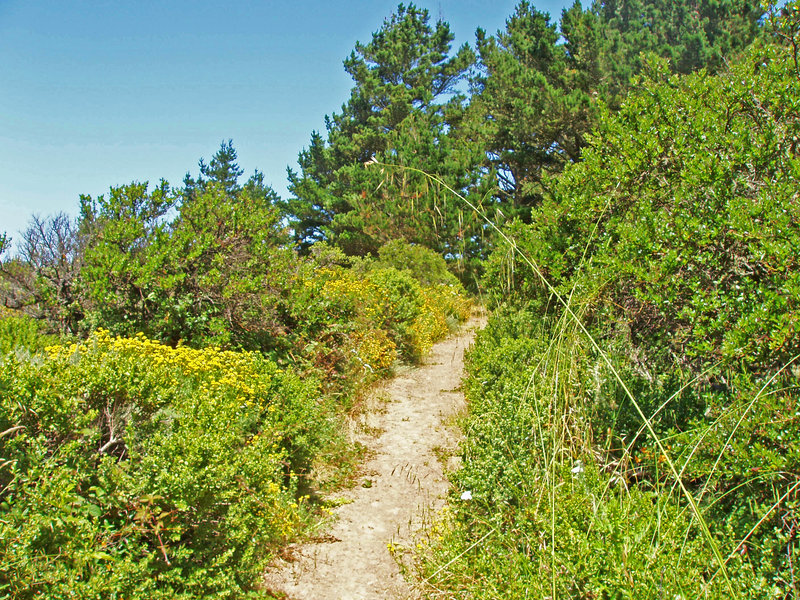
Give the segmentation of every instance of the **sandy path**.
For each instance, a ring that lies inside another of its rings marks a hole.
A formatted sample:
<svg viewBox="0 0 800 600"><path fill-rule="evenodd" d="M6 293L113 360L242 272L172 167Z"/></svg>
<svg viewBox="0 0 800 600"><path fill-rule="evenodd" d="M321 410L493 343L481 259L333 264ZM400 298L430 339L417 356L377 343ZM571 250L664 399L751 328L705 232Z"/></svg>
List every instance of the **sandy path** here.
<svg viewBox="0 0 800 600"><path fill-rule="evenodd" d="M389 550L389 543L400 546L413 544L413 533L443 505L448 486L438 454L457 445L457 433L448 428L451 416L463 408L464 400L459 388L462 375L464 351L472 341L475 330L482 322L474 318L456 335L434 346L431 354L421 367L409 370L388 381L374 395L369 408L362 417L359 440L370 449L372 458L365 464L361 485L337 495L347 503L334 510L338 518L322 542L292 548L292 562L280 561L265 576L266 588L294 600L339 600L406 599L414 597Z"/></svg>

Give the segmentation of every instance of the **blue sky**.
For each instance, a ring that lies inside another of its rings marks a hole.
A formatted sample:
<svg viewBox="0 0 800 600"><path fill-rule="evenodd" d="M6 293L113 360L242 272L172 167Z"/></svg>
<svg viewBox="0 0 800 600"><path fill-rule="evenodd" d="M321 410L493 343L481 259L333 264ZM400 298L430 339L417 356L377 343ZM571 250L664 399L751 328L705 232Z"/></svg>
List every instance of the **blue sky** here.
<svg viewBox="0 0 800 600"><path fill-rule="evenodd" d="M381 0L265 2L154 1L0 0L0 229L15 238L33 214L46 215L61 211L75 214L80 194L102 195L111 186L142 180L154 183L163 177L177 187L188 170L196 174L198 159L211 157L223 140L232 139L247 176L257 168L280 195L286 197L286 166L295 166L298 152L307 144L312 130L324 130L324 115L339 111L353 84L341 66L357 41L367 42L399 2ZM456 36L454 45L473 44L477 26L493 33L502 27L517 3L513 0L423 0L415 3L448 22ZM566 1L533 2L557 20Z"/></svg>

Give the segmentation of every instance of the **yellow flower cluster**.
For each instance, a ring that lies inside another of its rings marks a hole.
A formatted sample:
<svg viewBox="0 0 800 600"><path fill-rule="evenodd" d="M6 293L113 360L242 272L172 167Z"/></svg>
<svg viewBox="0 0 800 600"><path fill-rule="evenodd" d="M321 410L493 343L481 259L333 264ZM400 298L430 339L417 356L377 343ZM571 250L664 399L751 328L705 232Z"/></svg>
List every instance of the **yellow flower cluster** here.
<svg viewBox="0 0 800 600"><path fill-rule="evenodd" d="M113 336L108 330L98 329L86 342L49 346L44 349L51 359L67 359L92 353L99 356L125 358L150 365L154 371L171 373L170 381L173 385L179 383L177 377L199 377L202 382L201 390L207 392L223 391L234 394L240 401L249 405L257 401L265 402L270 381L269 371L273 364L262 360L257 353L225 351L217 347L197 349L180 346L174 348L148 338L141 332L132 337ZM273 367L272 374L281 372Z"/></svg>
<svg viewBox="0 0 800 600"><path fill-rule="evenodd" d="M83 342L47 346L42 371L55 380L54 391L62 380L79 407L83 398L90 413L100 411L104 405L126 420L125 441L136 440L137 454L126 474L135 490L144 489L173 501L189 503L205 485L209 493L218 494L219 501L188 511L174 510L175 526L199 536L197 523L219 522L231 544L252 537L254 544L282 544L299 533L309 518L308 498L295 496L301 475L284 471L290 462L307 468L303 454L317 452L313 418L323 423L327 415L319 415L315 382L305 382L291 372L284 373L275 363L254 352L234 352L215 347L200 349L167 346L140 334L123 338L101 328ZM160 435L154 444L146 438L155 429ZM68 395L50 391L54 399ZM178 548L178 542L170 542L166 549Z"/></svg>
<svg viewBox="0 0 800 600"><path fill-rule="evenodd" d="M427 354L435 342L445 337L449 332L448 315L462 322L469 316L471 305L469 299L453 288L442 286L430 286L422 289L422 312L412 324L410 328L416 346L420 355Z"/></svg>
<svg viewBox="0 0 800 600"><path fill-rule="evenodd" d="M392 365L400 351L383 328L388 323L394 323L398 310L407 311L409 307L394 306L392 292L383 285L381 276L376 280L365 274L349 269L321 269L313 275L320 296L348 314L352 320L350 324L355 333L351 334L351 343L360 361L370 369L385 368ZM419 357L429 352L433 344L448 335L453 321L465 320L469 315L471 303L467 296L455 286L437 285L426 287L418 287L413 291L419 312L412 322L405 324L410 335L406 342L412 346L403 350Z"/></svg>
<svg viewBox="0 0 800 600"><path fill-rule="evenodd" d="M397 346L388 336L385 331L373 329L366 331L358 331L353 336L353 342L358 356L361 362L370 369L375 370L387 369L394 363L397 358Z"/></svg>
<svg viewBox="0 0 800 600"><path fill-rule="evenodd" d="M326 297L335 298L343 296L359 297L368 297L369 293L373 291L375 287L371 282L365 279L356 278L352 272L344 270L335 274L335 277L327 278L323 287L323 293Z"/></svg>
<svg viewBox="0 0 800 600"><path fill-rule="evenodd" d="M431 349L435 342L444 337L448 331L447 323L443 315L426 312L416 319L410 328L411 333L413 337L415 347L420 356L427 354Z"/></svg>
<svg viewBox="0 0 800 600"><path fill-rule="evenodd" d="M386 313L390 302L385 290L366 278L350 270L343 270L336 272L327 270L324 274L328 276L322 288L322 296L329 300L340 302L344 300L351 304L351 308L360 311L363 316L370 320L376 320Z"/></svg>

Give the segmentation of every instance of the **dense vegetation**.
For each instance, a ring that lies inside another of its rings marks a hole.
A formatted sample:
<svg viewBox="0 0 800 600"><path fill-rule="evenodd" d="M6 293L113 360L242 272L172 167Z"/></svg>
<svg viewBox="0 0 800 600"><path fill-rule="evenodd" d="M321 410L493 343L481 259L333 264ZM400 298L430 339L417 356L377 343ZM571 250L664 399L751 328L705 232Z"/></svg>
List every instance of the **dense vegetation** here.
<svg viewBox="0 0 800 600"><path fill-rule="evenodd" d="M9 238L2 241L0 339L0 592L5 597L241 597L258 594L259 574L272 555L320 516L318 491L342 484L357 452L342 437L341 420L366 385L389 372L397 361L416 362L470 310L461 282L481 293L493 315L469 356L462 468L455 473L451 507L419 556L419 576L431 597L796 598L800 345L800 157L800 8L736 0L685 2L622 0L571 6L557 24L524 0L495 36L478 29L475 46L451 50L452 32L415 5L400 5L366 44L358 43L343 65L355 82L350 98L299 156L299 170L289 170L291 198L280 199L257 172L243 183L231 141L178 187L133 182L97 198L81 197L79 217L34 217L12 256Z"/></svg>
<svg viewBox="0 0 800 600"><path fill-rule="evenodd" d="M362 391L401 361L414 363L469 313L470 301L442 258L428 249L397 240L382 246L374 258L350 259L337 248L318 243L310 256L301 257L291 247L277 211L275 195L256 174L240 187L233 146L225 142L196 180L188 176L181 189L135 183L111 189L107 197L81 198L81 216L76 224L63 215L34 219L18 255L2 263L5 307L0 315L0 540L0 597L105 598L242 597L256 590L265 565L283 545L326 516L317 492L345 482L359 450L348 445L342 421Z"/></svg>
<svg viewBox="0 0 800 600"><path fill-rule="evenodd" d="M546 182L550 190L526 223L514 223L489 260L485 281L494 317L473 348L465 387L471 409L465 422L464 467L455 475L456 495L468 489L470 501L455 501L446 535L434 543L422 573L444 597L727 598L788 598L797 596L798 461L800 345L798 299L799 202L800 78L792 47L758 42L720 74L671 75L665 63L651 58L618 109L603 108L581 160Z"/></svg>

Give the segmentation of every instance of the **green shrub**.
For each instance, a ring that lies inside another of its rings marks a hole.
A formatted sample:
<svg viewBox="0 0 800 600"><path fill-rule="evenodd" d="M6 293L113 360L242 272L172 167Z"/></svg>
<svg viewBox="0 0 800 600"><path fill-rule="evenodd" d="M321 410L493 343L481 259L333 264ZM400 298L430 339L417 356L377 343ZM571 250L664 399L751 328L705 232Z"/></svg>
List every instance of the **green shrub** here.
<svg viewBox="0 0 800 600"><path fill-rule="evenodd" d="M25 315L15 313L7 309L0 308L0 355L10 352L16 349L24 349L34 352L53 342L56 338L45 333L45 324Z"/></svg>
<svg viewBox="0 0 800 600"><path fill-rule="evenodd" d="M549 183L554 193L532 212L530 225L514 224L506 231L514 240L498 248L488 263L486 283L492 305L499 308L469 357L463 467L455 476L454 512L442 541L434 544L422 562L423 575L449 597L732 598L784 598L795 594L800 466L798 462L798 325L800 216L796 183L800 175L797 142L800 137L800 82L790 48L757 45L727 73L672 76L657 62L616 114L606 114L580 162Z"/></svg>
<svg viewBox="0 0 800 600"><path fill-rule="evenodd" d="M546 597L633 598L694 597L700 593L712 598L728 597L729 591L723 578L711 579L715 565L686 507L675 490L635 484L635 473L618 468L614 454L605 454L593 442L591 418L595 409L585 399L586 352L571 333L547 338L553 331L547 324L498 313L479 336L469 355L469 374L464 385L471 413L464 426L463 465L453 478L454 488L450 511L422 555L420 575L445 597L506 598ZM732 585L744 597L759 581L747 567L741 570L735 560L729 567L734 574Z"/></svg>
<svg viewBox="0 0 800 600"><path fill-rule="evenodd" d="M400 240L394 240L383 245L378 251L378 259L375 265L380 268L390 267L400 270L407 270L421 285L428 286L441 284L459 286L459 279L449 271L445 259L431 249L418 244L413 244Z"/></svg>
<svg viewBox="0 0 800 600"><path fill-rule="evenodd" d="M430 349L431 345L449 333L454 325L468 317L470 301L460 285L439 284L423 286L407 271L364 262L357 268L347 268L321 258L323 264L306 263L289 288L284 321L288 335L286 341L294 356L303 357L343 386L356 381L366 382L391 368L396 360L417 361Z"/></svg>
<svg viewBox="0 0 800 600"><path fill-rule="evenodd" d="M1 501L0 593L8 597L150 598L155 597L240 597L257 585L261 569L276 547L299 532L305 510L295 497L299 477L308 472L312 460L333 437L332 423L313 380L302 381L256 354L165 347L143 337L115 338L100 330L85 343L47 348L45 355L26 360L7 356L0 365Z"/></svg>
<svg viewBox="0 0 800 600"><path fill-rule="evenodd" d="M657 371L675 364L698 373L717 364L740 366L762 375L774 372L800 351L798 323L800 223L795 183L800 175L800 160L793 149L800 134L800 86L788 48L758 46L729 72L715 77L702 73L685 77L669 76L665 64L652 63L650 75L641 79L638 92L628 97L617 115L606 114L582 162L567 169L553 187L555 192L532 216L531 226L514 225L509 231L517 248L530 257L544 276L577 306L587 305L598 322L597 335L604 336L609 322L618 323L644 360ZM496 302L516 297L536 303L538 310L561 310L552 293L507 245L496 250L487 268L489 295Z"/></svg>

